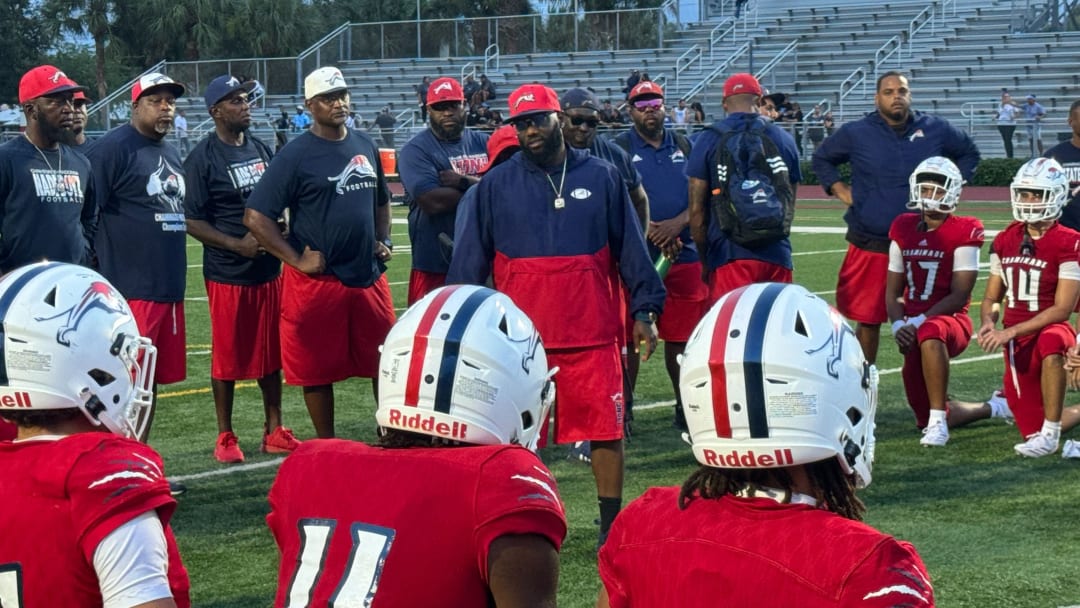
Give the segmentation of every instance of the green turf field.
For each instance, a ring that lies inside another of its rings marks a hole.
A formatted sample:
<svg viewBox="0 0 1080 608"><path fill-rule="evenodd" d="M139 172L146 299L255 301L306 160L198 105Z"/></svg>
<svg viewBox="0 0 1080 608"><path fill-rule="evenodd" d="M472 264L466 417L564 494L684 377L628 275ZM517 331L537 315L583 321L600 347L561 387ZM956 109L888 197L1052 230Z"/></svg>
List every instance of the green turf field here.
<svg viewBox="0 0 1080 608"><path fill-rule="evenodd" d="M954 430L947 448L922 449L905 400L898 370L900 360L885 330L878 364L883 369L873 485L862 494L869 507L868 523L915 544L925 560L933 580L939 606L981 608L1055 607L1080 603L1075 567L1077 536L1072 526L1080 499L1080 463L1055 456L1023 461L1011 449L1020 438L1015 428L998 419ZM182 478L190 489L180 502L173 526L191 578L195 606L249 608L271 605L276 583L277 552L265 524L266 498L279 458L257 454L262 421L259 393L252 382L239 384L234 425L248 459L244 465L220 466L211 456L217 428L209 388L209 331L201 268L201 247L193 239L189 244L188 381L163 388L151 444L163 454L169 475ZM626 499L633 499L649 486L679 484L695 466L691 453L671 426L670 387L661 357L642 365L638 386L635 434L627 449ZM596 501L590 469L565 459L565 449L553 448L541 454L557 477L571 526L562 553L559 605L583 608L592 605L598 585L595 569ZM844 249L840 208L825 201L801 201L793 241L796 280L831 301ZM951 391L958 398L982 401L1000 384L1001 355L988 357L974 343L953 365ZM376 435L370 382L354 380L336 386L338 436L369 441ZM404 208L396 207L393 237L398 246L388 274L396 302L404 307L409 262ZM285 388L284 418L302 440L313 435L298 389ZM962 204L961 211L981 216L988 230L1001 229L1010 218L1007 204ZM985 271L975 290L974 317L985 283ZM1067 403L1080 403L1080 394L1069 393Z"/></svg>

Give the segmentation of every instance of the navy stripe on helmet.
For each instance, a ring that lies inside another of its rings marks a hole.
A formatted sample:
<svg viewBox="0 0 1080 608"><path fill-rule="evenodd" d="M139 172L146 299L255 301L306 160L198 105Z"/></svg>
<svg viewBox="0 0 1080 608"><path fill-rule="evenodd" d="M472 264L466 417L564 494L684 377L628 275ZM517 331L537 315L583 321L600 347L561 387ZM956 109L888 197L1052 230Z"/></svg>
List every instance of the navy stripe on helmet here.
<svg viewBox="0 0 1080 608"><path fill-rule="evenodd" d="M25 272L11 283L0 298L0 386L8 386L9 380L6 369L6 333L3 325L10 308L20 291L32 280L46 271L64 265L58 262L53 262L35 266Z"/></svg>
<svg viewBox="0 0 1080 608"><path fill-rule="evenodd" d="M748 323L743 360L743 372L749 429L751 438L766 438L770 436L765 399L765 380L762 360L766 328L774 302L780 294L788 285L781 283L771 283L764 287L755 303Z"/></svg>
<svg viewBox="0 0 1080 608"><path fill-rule="evenodd" d="M453 388L462 339L473 317L483 302L496 293L493 289L480 289L469 295L459 308L445 337L442 359L439 371L434 402L434 410L443 413L449 413L452 403Z"/></svg>

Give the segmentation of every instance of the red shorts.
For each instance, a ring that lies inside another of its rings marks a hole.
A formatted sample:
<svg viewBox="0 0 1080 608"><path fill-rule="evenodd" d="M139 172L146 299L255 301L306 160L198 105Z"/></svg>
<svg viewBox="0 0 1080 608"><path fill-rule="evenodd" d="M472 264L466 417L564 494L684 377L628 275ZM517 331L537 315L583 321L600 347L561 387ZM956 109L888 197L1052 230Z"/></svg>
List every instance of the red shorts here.
<svg viewBox="0 0 1080 608"><path fill-rule="evenodd" d="M663 313L657 321L658 336L665 341L678 343L686 342L699 321L709 309L709 288L701 279L702 266L700 261L673 265L664 281L667 292Z"/></svg>
<svg viewBox="0 0 1080 608"><path fill-rule="evenodd" d="M382 275L374 284L366 288L345 286L331 274L309 276L286 265L283 269L283 276L280 331L281 335L281 356L286 380L290 385L315 386L330 384L352 377L374 378L378 372L379 349L395 320L393 304L386 276Z"/></svg>
<svg viewBox="0 0 1080 608"><path fill-rule="evenodd" d="M1009 406L1013 413L1017 428L1024 437L1040 430L1045 418L1041 383L1042 377L1042 361L1052 355L1065 355L1067 349L1076 344L1075 333L1069 324L1063 322L1046 326L1036 334L1031 334L1015 340L1006 345L1005 353L1004 391Z"/></svg>
<svg viewBox="0 0 1080 608"><path fill-rule="evenodd" d="M430 292L445 285L446 274L421 271L413 269L410 275L408 291L408 305L410 306L421 299Z"/></svg>
<svg viewBox="0 0 1080 608"><path fill-rule="evenodd" d="M623 435L624 402L623 397L623 375L619 347L614 344L608 346L547 350L549 368L560 367L554 378L556 385L555 423L555 443L563 443L590 440L604 441L621 439Z"/></svg>
<svg viewBox="0 0 1080 608"><path fill-rule="evenodd" d="M259 285L232 285L205 280L209 305L212 341L211 366L211 378L228 381L256 379L281 370L279 320L281 312L281 288L282 280L280 276L273 280Z"/></svg>
<svg viewBox="0 0 1080 608"><path fill-rule="evenodd" d="M943 342L949 357L954 358L963 352L969 344L973 329L970 317L964 313L955 315L936 315L928 318L917 330L917 340L919 344L931 340L937 340ZM917 426L921 429L927 427L930 407L922 365L921 350L915 346L905 356L902 371L903 382L909 405L915 414Z"/></svg>
<svg viewBox="0 0 1080 608"><path fill-rule="evenodd" d="M154 384L169 384L183 381L186 377L186 340L184 304L180 302L166 303L143 300L129 300L128 302L141 335L150 339L157 349L157 360Z"/></svg>
<svg viewBox="0 0 1080 608"><path fill-rule="evenodd" d="M709 304L715 303L724 295L729 292L752 283L767 282L792 283L792 271L782 266L758 260L738 259L729 262L713 270L710 283L710 294Z"/></svg>
<svg viewBox="0 0 1080 608"><path fill-rule="evenodd" d="M867 251L850 244L838 275L836 299L836 306L840 313L849 319L856 322L871 325L881 324L888 320L885 299L885 279L888 269L888 254Z"/></svg>

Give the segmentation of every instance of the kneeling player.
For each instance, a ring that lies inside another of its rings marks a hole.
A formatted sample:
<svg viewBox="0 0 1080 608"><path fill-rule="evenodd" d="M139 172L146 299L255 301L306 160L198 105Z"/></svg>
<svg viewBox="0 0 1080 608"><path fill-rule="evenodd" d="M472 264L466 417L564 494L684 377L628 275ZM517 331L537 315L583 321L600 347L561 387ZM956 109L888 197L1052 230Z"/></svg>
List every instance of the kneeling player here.
<svg viewBox="0 0 1080 608"><path fill-rule="evenodd" d="M1023 457L1040 457L1057 451L1062 427L1061 421L1066 381L1064 362L1067 350L1076 344L1075 333L1068 322L1080 293L1080 234L1058 223L1067 195L1068 178L1060 165L1052 159L1038 158L1027 162L1019 169L1010 187L1014 222L995 237L991 248L990 273L981 309L981 326L977 334L978 343L989 353L1005 346L1004 392L1025 442L1014 445L1015 451ZM1003 329L996 329L997 316L991 307L1004 299Z"/></svg>
<svg viewBox="0 0 1080 608"><path fill-rule="evenodd" d="M435 290L411 307L391 330L382 348L377 419L385 433L376 447L345 440L307 440L283 464L270 493L269 526L282 553L276 607L343 605L488 607L490 597L497 606L554 606L558 575L558 550L566 532L566 520L553 477L531 450L554 396L544 348L531 321L505 295L483 287L458 285Z"/></svg>
<svg viewBox="0 0 1080 608"><path fill-rule="evenodd" d="M1 369L5 379L0 391L0 416L17 424L17 438L0 446L0 606L173 608L190 606L188 579L168 523L177 503L171 496L159 455L151 447L133 440L147 425L157 350L140 335L128 304L100 274L80 266L49 262L21 267L0 280L0 319L3 329Z"/></svg>
<svg viewBox="0 0 1080 608"><path fill-rule="evenodd" d="M695 329L686 347L680 378L693 453L702 466L680 487L652 488L619 515L598 558L603 587L597 606L706 608L718 605L774 608L934 606L933 592L926 570L914 548L859 522L865 509L854 488L870 484L873 453L878 371L866 362L854 334L839 313L801 286L761 282L725 294Z"/></svg>
<svg viewBox="0 0 1080 608"><path fill-rule="evenodd" d="M963 179L958 168L946 157L932 157L919 164L910 177L910 201L907 208L919 211L898 216L890 228L889 268L885 293L887 311L897 345L904 356L903 378L909 404L915 414L917 426L923 429L922 446L944 446L949 438L946 410L949 360L966 350L972 334L972 322L967 313L978 270L979 251L984 239L982 222L976 218L953 215L960 197Z"/></svg>

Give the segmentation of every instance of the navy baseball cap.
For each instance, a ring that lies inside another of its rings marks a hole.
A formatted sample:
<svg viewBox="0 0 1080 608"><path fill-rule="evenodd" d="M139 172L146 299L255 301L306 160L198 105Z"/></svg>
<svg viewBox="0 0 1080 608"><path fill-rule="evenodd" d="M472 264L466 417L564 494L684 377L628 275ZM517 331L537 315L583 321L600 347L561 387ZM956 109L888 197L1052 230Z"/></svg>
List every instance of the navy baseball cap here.
<svg viewBox="0 0 1080 608"><path fill-rule="evenodd" d="M254 81L250 81L243 83L235 77L230 75L222 75L212 80L208 85L205 94L205 101L208 110L217 103L235 91L242 90L249 93L254 87Z"/></svg>
<svg viewBox="0 0 1080 608"><path fill-rule="evenodd" d="M564 111L576 108L582 108L600 111L600 103L595 93L587 89L578 87L567 90L561 98L561 106Z"/></svg>

